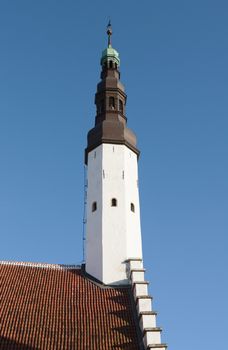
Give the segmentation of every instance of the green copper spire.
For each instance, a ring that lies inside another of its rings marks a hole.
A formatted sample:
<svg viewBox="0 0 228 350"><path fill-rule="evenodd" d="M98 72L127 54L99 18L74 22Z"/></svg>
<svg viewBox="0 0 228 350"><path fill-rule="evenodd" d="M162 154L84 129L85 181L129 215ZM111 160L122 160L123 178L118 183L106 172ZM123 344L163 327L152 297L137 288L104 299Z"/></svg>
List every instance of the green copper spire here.
<svg viewBox="0 0 228 350"><path fill-rule="evenodd" d="M104 51L103 49L101 60L101 65L104 66L107 62L107 67L110 68L118 68L120 65L119 53L113 48L112 49L111 41L112 31L111 22L109 21L107 28L108 42L108 46Z"/></svg>

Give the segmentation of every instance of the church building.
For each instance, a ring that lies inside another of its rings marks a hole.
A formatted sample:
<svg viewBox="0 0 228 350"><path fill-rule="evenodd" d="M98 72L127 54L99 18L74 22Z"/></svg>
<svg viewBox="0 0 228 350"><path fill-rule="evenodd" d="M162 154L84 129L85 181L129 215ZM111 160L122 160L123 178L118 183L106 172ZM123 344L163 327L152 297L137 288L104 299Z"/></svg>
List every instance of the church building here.
<svg viewBox="0 0 228 350"><path fill-rule="evenodd" d="M111 43L112 29L110 23L107 28L108 44L101 57L101 79L97 86L95 97L96 114L94 127L88 132L85 154L85 162L87 169L86 193L87 193L85 244L85 265L62 265L22 262L0 261L0 350L143 350L147 349L164 350L168 347L161 340L161 329L156 323L157 314L152 305L152 298L148 293L148 283L145 279L145 272L143 261L140 219L140 208L138 182L138 162L140 153L137 147L136 136L127 125L126 108L126 96L124 87L120 80L120 62L119 53L113 48Z"/></svg>

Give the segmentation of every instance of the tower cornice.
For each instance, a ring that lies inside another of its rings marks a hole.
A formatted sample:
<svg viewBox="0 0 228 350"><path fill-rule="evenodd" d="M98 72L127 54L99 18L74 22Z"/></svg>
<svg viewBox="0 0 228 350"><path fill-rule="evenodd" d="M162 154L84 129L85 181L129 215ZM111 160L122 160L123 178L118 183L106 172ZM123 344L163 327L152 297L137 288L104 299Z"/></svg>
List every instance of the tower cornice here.
<svg viewBox="0 0 228 350"><path fill-rule="evenodd" d="M138 159L140 155L140 151L137 148L132 146L131 144L126 141L120 141L111 139L107 139L103 138L103 139L98 141L98 142L93 144L91 147L87 147L85 150L85 163L87 166L88 160L88 156L89 152L90 152L95 149L102 144L107 144L120 145L124 145L127 147L137 155L137 157Z"/></svg>

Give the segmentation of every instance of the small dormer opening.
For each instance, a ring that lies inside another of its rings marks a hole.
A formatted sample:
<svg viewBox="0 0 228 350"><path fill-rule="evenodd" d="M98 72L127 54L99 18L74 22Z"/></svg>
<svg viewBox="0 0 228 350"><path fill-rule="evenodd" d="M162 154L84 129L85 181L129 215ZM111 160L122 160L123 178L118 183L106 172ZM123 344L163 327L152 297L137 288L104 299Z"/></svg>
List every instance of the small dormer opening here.
<svg viewBox="0 0 228 350"><path fill-rule="evenodd" d="M132 212L135 212L135 206L132 202L130 206Z"/></svg>
<svg viewBox="0 0 228 350"><path fill-rule="evenodd" d="M97 202L93 202L92 205L92 212L95 212L97 209Z"/></svg>
<svg viewBox="0 0 228 350"><path fill-rule="evenodd" d="M116 198L112 198L111 203L112 208L113 207L117 207L117 199Z"/></svg>
<svg viewBox="0 0 228 350"><path fill-rule="evenodd" d="M119 100L119 109L120 113L124 114L123 113L123 101L121 100Z"/></svg>
<svg viewBox="0 0 228 350"><path fill-rule="evenodd" d="M109 97L109 108L113 110L114 108L115 110L115 101L114 97L110 96L112 97Z"/></svg>

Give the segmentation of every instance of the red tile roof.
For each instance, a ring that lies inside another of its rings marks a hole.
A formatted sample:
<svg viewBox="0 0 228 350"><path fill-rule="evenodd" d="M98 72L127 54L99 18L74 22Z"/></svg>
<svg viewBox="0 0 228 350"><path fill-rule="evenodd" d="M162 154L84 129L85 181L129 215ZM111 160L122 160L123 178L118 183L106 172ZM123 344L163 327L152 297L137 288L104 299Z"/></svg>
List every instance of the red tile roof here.
<svg viewBox="0 0 228 350"><path fill-rule="evenodd" d="M131 296L131 289L125 288L105 288L94 283L84 276L81 269L62 269L46 267L46 268L25 265L0 264L0 349L9 350L118 350L126 349L131 350L140 350Z"/></svg>

